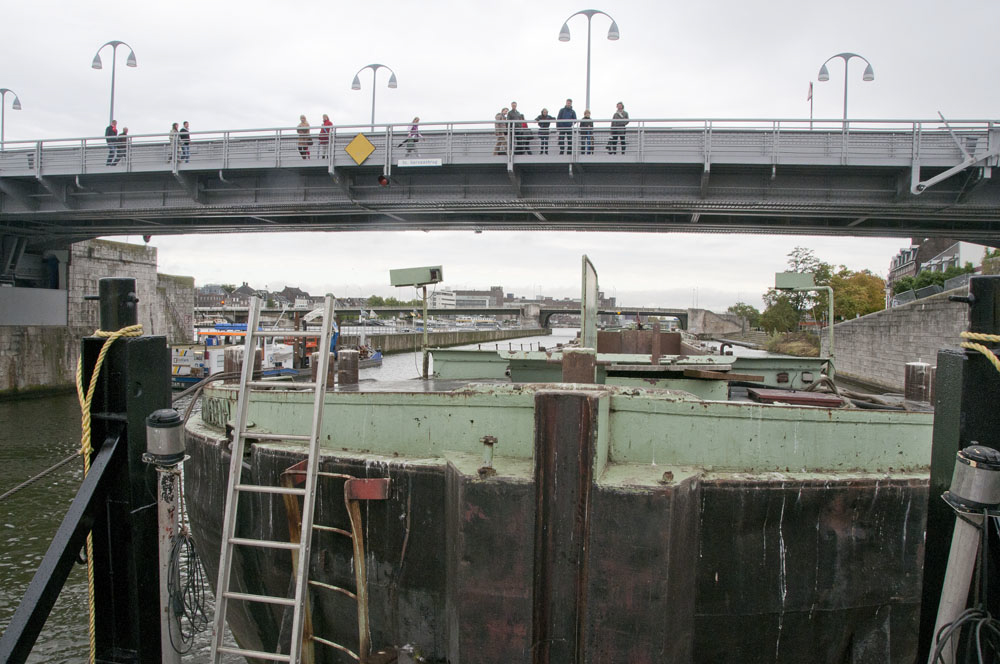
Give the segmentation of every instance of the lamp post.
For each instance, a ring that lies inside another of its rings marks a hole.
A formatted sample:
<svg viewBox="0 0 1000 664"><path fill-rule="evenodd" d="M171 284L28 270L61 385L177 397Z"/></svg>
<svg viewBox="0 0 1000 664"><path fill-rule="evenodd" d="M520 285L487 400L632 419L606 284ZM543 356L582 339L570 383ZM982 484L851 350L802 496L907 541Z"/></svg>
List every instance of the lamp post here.
<svg viewBox="0 0 1000 664"><path fill-rule="evenodd" d="M4 122L5 100L5 96L8 92L12 94L13 98L12 110L21 110L21 105L17 94L13 91L7 88L0 88L0 152L4 151Z"/></svg>
<svg viewBox="0 0 1000 664"><path fill-rule="evenodd" d="M864 61L867 65L863 73L863 81L869 82L874 80L874 73L871 63L864 57L856 53L844 52L832 56L825 61L819 70L818 79L821 82L829 81L830 76L826 65L834 58L840 58L844 60L845 64L844 92L843 99L843 118L846 122L847 116L848 88L848 65L850 59L856 57Z"/></svg>
<svg viewBox="0 0 1000 664"><path fill-rule="evenodd" d="M375 107L376 75L378 69L383 68L387 69L391 73L388 83L388 87L393 89L397 88L397 80L394 71L388 66L376 63L373 63L359 69L352 82L351 90L361 90L361 85L359 77L360 73L366 69L371 69L373 78L372 100L371 121L371 131L374 132Z"/></svg>
<svg viewBox="0 0 1000 664"><path fill-rule="evenodd" d="M97 69L102 69L102 63L100 55L100 51L105 47L111 45L113 50L112 61L112 75L109 120L109 126L114 117L114 102L115 86L116 64L116 52L118 46L125 46L129 48L129 54L126 62L126 66L134 68L137 66L136 58L131 46L122 41L112 40L102 45L96 53L92 63L92 68Z"/></svg>
<svg viewBox="0 0 1000 664"><path fill-rule="evenodd" d="M591 60L591 24L593 16L597 14L601 14L608 17L611 21L611 25L607 36L608 40L616 41L621 37L619 31L616 21L608 14L599 10L588 9L579 11L571 15L564 23L559 34L559 41L564 42L570 41L570 33L568 25L568 21L577 15L583 15L587 17L588 25L586 87L585 110L590 110L590 82Z"/></svg>

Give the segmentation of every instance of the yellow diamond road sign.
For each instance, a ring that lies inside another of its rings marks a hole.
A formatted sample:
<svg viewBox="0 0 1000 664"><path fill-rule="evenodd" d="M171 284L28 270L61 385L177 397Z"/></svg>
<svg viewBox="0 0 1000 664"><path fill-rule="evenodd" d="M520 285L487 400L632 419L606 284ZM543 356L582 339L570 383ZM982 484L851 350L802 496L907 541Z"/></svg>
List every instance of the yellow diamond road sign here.
<svg viewBox="0 0 1000 664"><path fill-rule="evenodd" d="M361 165L376 149L369 139L360 132L345 148L345 150L351 158L355 161L357 165Z"/></svg>

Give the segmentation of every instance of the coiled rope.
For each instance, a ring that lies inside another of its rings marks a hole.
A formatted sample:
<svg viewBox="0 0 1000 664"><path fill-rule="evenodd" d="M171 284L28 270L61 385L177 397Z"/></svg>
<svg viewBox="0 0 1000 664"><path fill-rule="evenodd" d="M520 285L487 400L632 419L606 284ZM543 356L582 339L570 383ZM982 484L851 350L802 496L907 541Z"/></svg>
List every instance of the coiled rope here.
<svg viewBox="0 0 1000 664"><path fill-rule="evenodd" d="M959 345L963 348L977 351L985 356L998 371L1000 371L1000 358L990 349L979 343L967 342L963 342ZM969 339L973 341L980 341L994 343L1000 343L1000 335L996 335L970 332L962 332L960 336L965 339Z"/></svg>
<svg viewBox="0 0 1000 664"><path fill-rule="evenodd" d="M78 360L76 374L76 383L78 399L81 407L81 419L82 431L80 452L84 461L84 477L89 473L92 452L91 435L91 420L90 413L92 401L103 362L114 341L121 337L137 337L142 335L142 326L137 324L112 332L96 330L93 336L105 338L93 370L89 386L85 394L83 384L83 362L82 353ZM89 619L88 629L90 650L89 655L89 664L96 664L96 647L95 596L93 557L93 542L92 533L88 533L86 543Z"/></svg>

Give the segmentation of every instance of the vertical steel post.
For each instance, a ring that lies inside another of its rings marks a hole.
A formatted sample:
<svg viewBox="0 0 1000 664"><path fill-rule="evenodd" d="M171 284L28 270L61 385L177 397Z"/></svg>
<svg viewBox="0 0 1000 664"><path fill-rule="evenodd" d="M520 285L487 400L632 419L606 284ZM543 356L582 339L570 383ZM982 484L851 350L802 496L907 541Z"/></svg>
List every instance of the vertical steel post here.
<svg viewBox="0 0 1000 664"><path fill-rule="evenodd" d="M178 621L171 605L168 585L172 547L177 533L179 520L178 497L180 489L179 476L175 466L170 467L158 466L157 471L159 490L157 494L157 512L159 527L158 545L159 553L159 574L161 658L162 664L180 664L180 654L176 649L175 644L180 645L181 641Z"/></svg>
<svg viewBox="0 0 1000 664"><path fill-rule="evenodd" d="M91 438L96 443L118 435L127 446L122 464L114 470L105 508L100 511L93 526L97 657L100 662L155 662L161 657L160 616L157 600L157 520L155 507L156 474L141 457L146 449L146 414L170 406L170 356L165 337L143 336L117 339L111 346L103 365L91 408ZM137 316L135 279L102 279L99 283L101 298L101 330L112 331L135 323ZM82 354L84 384L88 384L105 339L97 336L83 339Z"/></svg>
<svg viewBox="0 0 1000 664"><path fill-rule="evenodd" d="M423 287L423 327L422 350L422 359L423 377L426 381L429 376L428 334L428 312L427 289L426 284Z"/></svg>

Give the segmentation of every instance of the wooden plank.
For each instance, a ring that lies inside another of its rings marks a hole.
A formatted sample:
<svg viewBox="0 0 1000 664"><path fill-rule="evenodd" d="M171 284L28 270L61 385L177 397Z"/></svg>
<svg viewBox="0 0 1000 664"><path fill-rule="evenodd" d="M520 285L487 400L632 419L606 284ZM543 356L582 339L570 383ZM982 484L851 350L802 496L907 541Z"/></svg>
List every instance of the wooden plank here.
<svg viewBox="0 0 1000 664"><path fill-rule="evenodd" d="M758 382L762 382L765 376L759 375L743 374L695 369L684 369L684 377L719 380Z"/></svg>
<svg viewBox="0 0 1000 664"><path fill-rule="evenodd" d="M789 404L828 407L840 407L843 403L842 399L834 395L794 390L787 390L756 388L751 388L747 390L750 398L762 403L774 403L779 402Z"/></svg>

